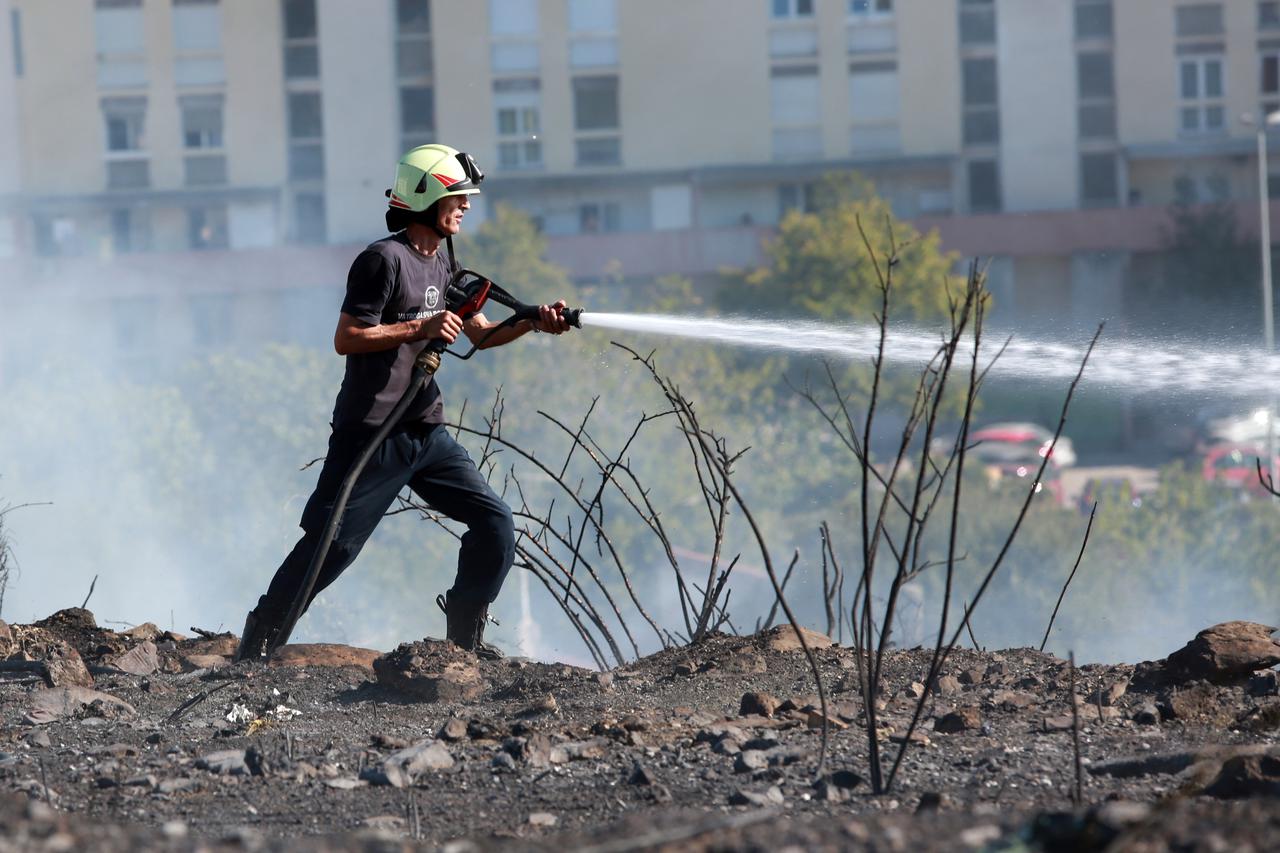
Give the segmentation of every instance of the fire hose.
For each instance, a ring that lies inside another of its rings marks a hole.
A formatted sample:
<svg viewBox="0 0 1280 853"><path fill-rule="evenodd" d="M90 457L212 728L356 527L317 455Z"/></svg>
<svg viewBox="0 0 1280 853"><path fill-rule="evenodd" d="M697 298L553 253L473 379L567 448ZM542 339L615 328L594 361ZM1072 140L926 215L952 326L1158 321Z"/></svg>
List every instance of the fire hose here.
<svg viewBox="0 0 1280 853"><path fill-rule="evenodd" d="M446 352L466 361L496 333L523 320L537 320L540 306L524 304L496 284L473 270L461 268L454 271L445 288L445 308L465 320L477 313L487 301L491 300L512 310L513 314L492 328L463 355L448 349L448 343L442 338L432 339L415 359L406 389L390 413L353 462L341 486L327 519L319 542L308 567L304 580L278 632L269 642L266 655L268 662L285 643L308 605L322 566L338 530L352 491L367 462L399 422L420 390L434 375L441 365L441 355ZM570 325L581 328L582 308L565 308L561 315Z"/></svg>

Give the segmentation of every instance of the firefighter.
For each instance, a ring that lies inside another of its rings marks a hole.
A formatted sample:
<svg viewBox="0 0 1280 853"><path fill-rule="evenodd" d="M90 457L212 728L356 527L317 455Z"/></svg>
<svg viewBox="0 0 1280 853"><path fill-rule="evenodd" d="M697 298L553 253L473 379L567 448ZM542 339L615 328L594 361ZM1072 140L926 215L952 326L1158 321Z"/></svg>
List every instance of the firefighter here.
<svg viewBox="0 0 1280 853"><path fill-rule="evenodd" d="M236 660L263 658L278 634L301 587L339 489L352 464L407 389L413 362L432 338L452 343L459 334L484 347L503 345L531 331L560 335L568 329L563 300L538 307L538 318L498 329L479 312L463 320L445 307L445 287L453 269L452 236L459 234L471 195L479 193L483 175L470 155L438 143L410 149L399 161L385 217L391 235L369 245L352 263L334 340L335 350L346 359L345 374L335 403L327 457L299 522L304 534L275 573L266 592L247 616ZM488 608L496 598L514 559L515 534L511 511L490 487L464 448L443 427L443 400L434 376L419 391L402 418L370 458L356 483L307 605L352 563L397 495L406 485L437 511L465 525L454 583L442 598L449 640L488 659L501 657L501 652L482 640Z"/></svg>

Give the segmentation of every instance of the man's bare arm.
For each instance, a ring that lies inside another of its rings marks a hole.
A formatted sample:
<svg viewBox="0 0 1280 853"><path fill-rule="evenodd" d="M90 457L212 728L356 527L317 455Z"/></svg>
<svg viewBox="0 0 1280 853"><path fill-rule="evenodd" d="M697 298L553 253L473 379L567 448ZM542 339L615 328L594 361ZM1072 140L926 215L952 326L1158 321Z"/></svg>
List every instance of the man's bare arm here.
<svg viewBox="0 0 1280 853"><path fill-rule="evenodd" d="M566 305L565 300L560 300L553 304L539 306L539 318L535 320L522 320L512 326L499 329L490 336L489 332L501 324L487 320L480 312L471 316L463 324L463 330L472 343L485 349L506 344L533 330L559 335L568 330L569 325L562 315L562 311Z"/></svg>
<svg viewBox="0 0 1280 853"><path fill-rule="evenodd" d="M339 355L346 355L385 351L405 343L441 337L451 344L462 330L462 322L454 313L445 311L431 317L387 324L369 325L344 312L340 314L334 338L334 348Z"/></svg>

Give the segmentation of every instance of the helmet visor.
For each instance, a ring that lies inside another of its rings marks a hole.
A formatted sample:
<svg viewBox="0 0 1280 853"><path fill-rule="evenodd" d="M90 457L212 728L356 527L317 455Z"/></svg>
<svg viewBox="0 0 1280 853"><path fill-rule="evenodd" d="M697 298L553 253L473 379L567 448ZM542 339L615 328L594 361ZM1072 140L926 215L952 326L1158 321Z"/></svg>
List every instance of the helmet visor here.
<svg viewBox="0 0 1280 853"><path fill-rule="evenodd" d="M484 175L471 155L465 152L459 152L456 156L465 176L464 180L449 187L451 193L459 190L472 189L478 189L484 178Z"/></svg>

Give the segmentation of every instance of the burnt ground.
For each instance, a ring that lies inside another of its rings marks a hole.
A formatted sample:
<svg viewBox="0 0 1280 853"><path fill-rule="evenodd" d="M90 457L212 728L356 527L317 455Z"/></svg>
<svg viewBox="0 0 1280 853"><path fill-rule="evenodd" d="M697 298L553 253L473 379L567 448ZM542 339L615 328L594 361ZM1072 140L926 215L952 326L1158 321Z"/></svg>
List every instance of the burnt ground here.
<svg viewBox="0 0 1280 853"><path fill-rule="evenodd" d="M72 610L33 625L0 628L0 808L0 851L17 850L566 850L1231 850L1274 850L1280 835L1280 709L1275 669L1210 681L1164 682L1128 665L1079 667L1075 672L1083 805L1076 809L1070 672L1067 662L1026 648L982 653L957 649L947 664L890 793L874 796L868 782L867 742L852 650L832 645L815 651L829 695L830 745L824 776L815 782L821 723L811 672L789 629L664 651L609 673L517 660L483 663L439 640L403 646L372 669L375 652L328 646L289 647L282 666L228 665L234 636L182 638L144 626L128 636L96 628L88 611ZM888 763L896 756L931 656L929 650L900 650L887 656L880 740ZM93 674L69 675L73 648Z"/></svg>

